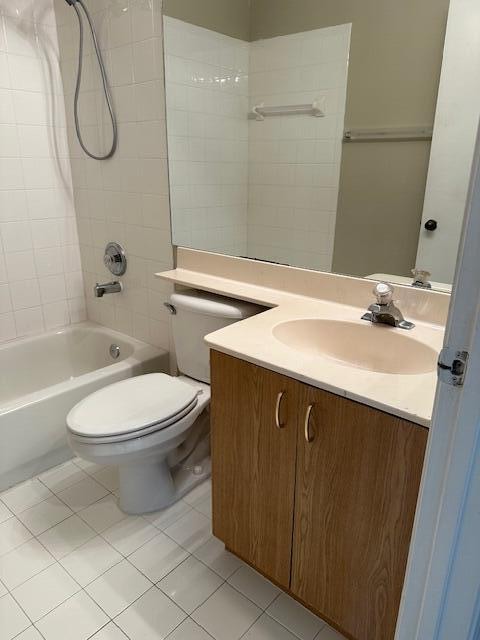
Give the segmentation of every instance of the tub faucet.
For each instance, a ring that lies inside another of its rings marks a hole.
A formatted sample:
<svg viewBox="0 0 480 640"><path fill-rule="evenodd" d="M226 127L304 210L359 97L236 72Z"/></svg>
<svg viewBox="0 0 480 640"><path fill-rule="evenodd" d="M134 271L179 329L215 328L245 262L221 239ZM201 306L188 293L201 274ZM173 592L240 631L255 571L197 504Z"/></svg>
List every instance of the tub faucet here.
<svg viewBox="0 0 480 640"><path fill-rule="evenodd" d="M96 283L94 287L94 297L100 298L107 294L117 293L122 291L123 287L121 282L115 281L108 283L102 284Z"/></svg>
<svg viewBox="0 0 480 640"><path fill-rule="evenodd" d="M393 295L394 289L388 282L378 282L373 291L377 301L368 307L368 312L363 315L361 319L369 321L375 324L384 324L407 330L413 329L415 325L411 322L404 319L403 315L393 302Z"/></svg>

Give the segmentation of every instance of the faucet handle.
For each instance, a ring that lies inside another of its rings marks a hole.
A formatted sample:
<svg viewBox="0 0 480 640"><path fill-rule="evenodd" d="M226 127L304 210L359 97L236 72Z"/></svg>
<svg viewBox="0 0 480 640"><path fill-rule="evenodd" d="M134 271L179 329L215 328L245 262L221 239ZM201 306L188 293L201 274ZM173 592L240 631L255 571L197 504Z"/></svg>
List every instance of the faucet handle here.
<svg viewBox="0 0 480 640"><path fill-rule="evenodd" d="M394 290L392 286L387 282L378 282L373 290L374 295L376 296L377 302L380 305L386 305L392 302Z"/></svg>

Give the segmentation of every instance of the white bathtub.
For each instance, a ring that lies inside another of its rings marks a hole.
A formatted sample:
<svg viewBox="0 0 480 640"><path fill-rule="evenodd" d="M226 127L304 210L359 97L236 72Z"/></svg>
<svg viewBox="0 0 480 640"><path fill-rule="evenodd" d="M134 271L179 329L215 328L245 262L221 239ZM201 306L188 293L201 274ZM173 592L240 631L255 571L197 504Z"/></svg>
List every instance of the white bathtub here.
<svg viewBox="0 0 480 640"><path fill-rule="evenodd" d="M66 438L66 415L77 402L99 388L122 379L145 373L168 370L168 353L124 335L92 323L81 323L64 329L29 338L14 341L0 346L0 491L72 457ZM109 354L112 343L120 348L120 355L116 360Z"/></svg>

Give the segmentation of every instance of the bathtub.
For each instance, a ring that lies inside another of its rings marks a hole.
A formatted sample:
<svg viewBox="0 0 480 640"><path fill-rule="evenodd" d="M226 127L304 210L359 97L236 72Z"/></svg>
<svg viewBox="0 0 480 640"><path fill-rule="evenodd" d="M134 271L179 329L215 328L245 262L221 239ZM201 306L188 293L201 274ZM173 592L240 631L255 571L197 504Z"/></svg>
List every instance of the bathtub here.
<svg viewBox="0 0 480 640"><path fill-rule="evenodd" d="M87 322L37 336L13 341L0 346L0 491L41 472L72 457L66 438L66 415L75 404L86 396L106 385L135 375L160 371L168 371L168 354L164 351L109 329Z"/></svg>

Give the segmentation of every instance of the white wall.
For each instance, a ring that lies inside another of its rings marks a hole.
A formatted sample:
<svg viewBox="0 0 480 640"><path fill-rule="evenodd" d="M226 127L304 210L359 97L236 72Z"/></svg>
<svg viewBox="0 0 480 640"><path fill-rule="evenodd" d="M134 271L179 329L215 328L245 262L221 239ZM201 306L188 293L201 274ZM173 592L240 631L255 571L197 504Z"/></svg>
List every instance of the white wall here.
<svg viewBox="0 0 480 640"><path fill-rule="evenodd" d="M465 209L476 136L480 115L480 3L476 0L451 0L445 41L444 56L442 68L424 205L416 266L431 271L433 280L449 283L453 281L458 247ZM423 224L430 218L438 221L438 229L432 233L425 230Z"/></svg>
<svg viewBox="0 0 480 640"><path fill-rule="evenodd" d="M244 256L247 250L248 144L248 125L246 117L248 108L248 81L249 43L165 16L164 21L165 37L168 134L170 177L172 193L173 237L174 244Z"/></svg>
<svg viewBox="0 0 480 640"><path fill-rule="evenodd" d="M62 82L60 78L55 18L50 0L3 0L0 4L0 342L80 321L86 317L79 249L75 222L65 120Z"/></svg>
<svg viewBox="0 0 480 640"><path fill-rule="evenodd" d="M338 194L341 154L341 141L343 135L351 25L348 24L252 42L250 57L250 106L263 103L267 106L302 104L324 99L326 117L318 118L307 115L269 118L262 122L251 120L249 124L249 173L250 179L248 221L248 248L250 256L326 271L331 271Z"/></svg>
<svg viewBox="0 0 480 640"><path fill-rule="evenodd" d="M169 348L169 316L163 304L171 289L152 274L172 267L166 137L164 102L161 0L90 0L86 2L92 14L105 59L119 124L119 149L112 159L101 162L89 159L78 146L73 127L72 107L77 54L78 28L75 13L63 0L55 0L62 64L75 200L89 319L164 348ZM111 128L103 98L97 64L88 38L86 52L84 82L82 86L81 120L87 143L98 153L110 147ZM128 259L128 271L122 279L124 292L97 299L92 296L95 281L106 282L114 278L103 264L104 247L108 241L117 241L124 245Z"/></svg>

